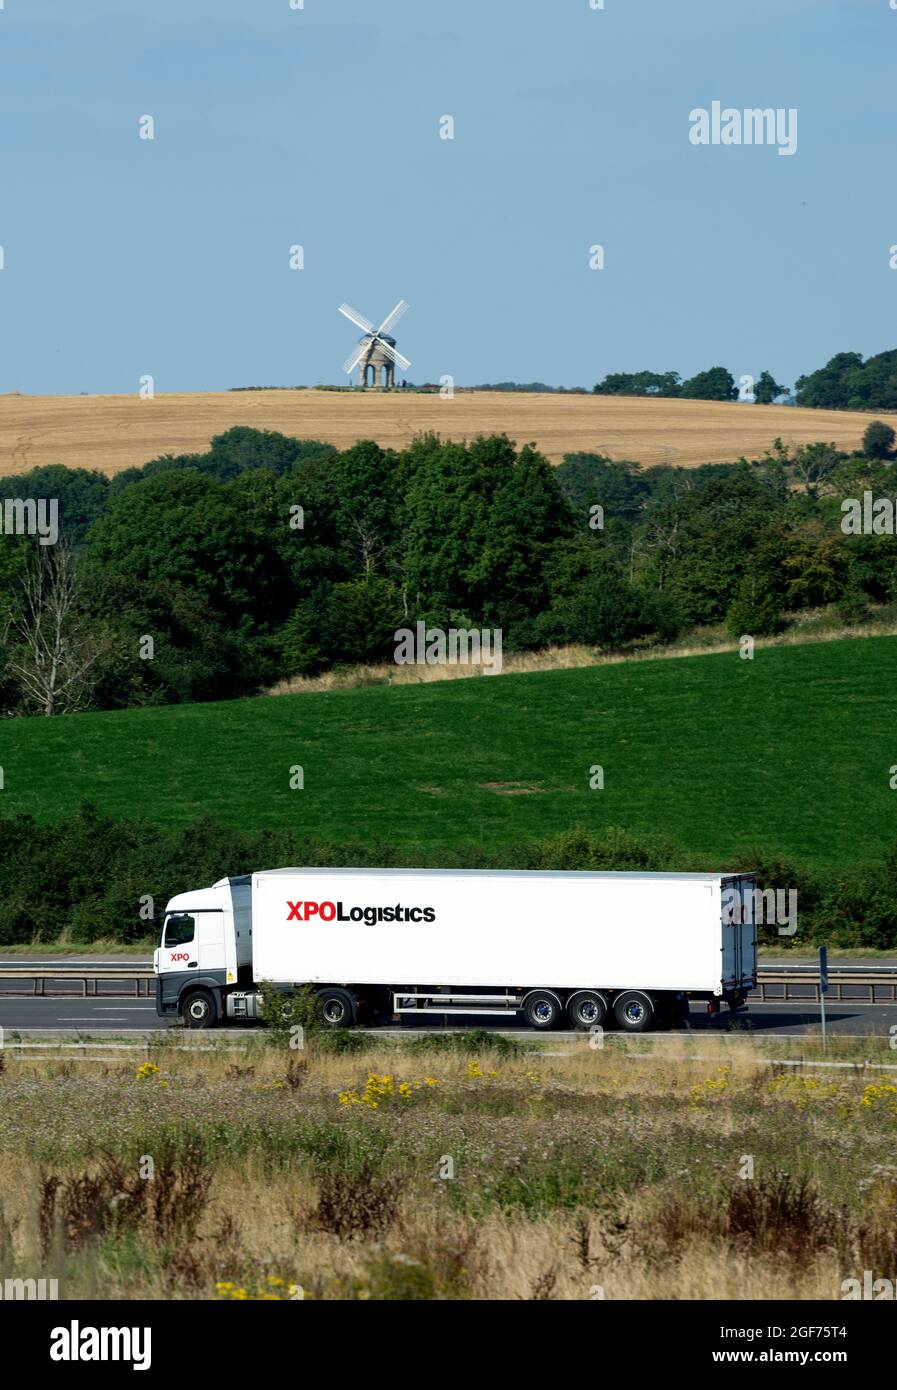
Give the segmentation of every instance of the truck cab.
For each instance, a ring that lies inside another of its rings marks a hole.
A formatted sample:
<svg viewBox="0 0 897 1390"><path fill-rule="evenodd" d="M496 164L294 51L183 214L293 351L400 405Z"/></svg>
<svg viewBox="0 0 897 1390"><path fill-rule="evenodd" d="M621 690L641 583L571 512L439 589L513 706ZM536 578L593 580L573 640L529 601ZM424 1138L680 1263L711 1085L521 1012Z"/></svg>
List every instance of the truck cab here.
<svg viewBox="0 0 897 1390"><path fill-rule="evenodd" d="M153 955L156 975L156 1012L159 1017L181 1016L188 1027L203 1028L212 1026L224 1016L226 995L251 977L251 918L249 877L222 879L210 888L180 894L169 900L164 913L160 944Z"/></svg>

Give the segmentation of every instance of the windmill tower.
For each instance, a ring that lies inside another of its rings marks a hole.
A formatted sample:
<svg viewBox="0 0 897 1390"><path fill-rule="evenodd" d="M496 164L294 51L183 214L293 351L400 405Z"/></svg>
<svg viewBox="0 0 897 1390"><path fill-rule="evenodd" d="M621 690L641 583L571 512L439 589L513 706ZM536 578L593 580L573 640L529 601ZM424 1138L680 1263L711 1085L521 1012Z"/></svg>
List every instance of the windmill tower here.
<svg viewBox="0 0 897 1390"><path fill-rule="evenodd" d="M351 377L357 366L359 370L359 385L367 388L369 372L371 376L371 384L376 387L381 376L383 386L388 389L395 386L395 367L397 363L406 371L412 364L396 348L396 338L390 335L390 331L409 308L408 302L401 300L378 328L374 329L373 324L347 304L341 305L339 311L354 324L363 330L363 335L354 351L344 364L343 370Z"/></svg>

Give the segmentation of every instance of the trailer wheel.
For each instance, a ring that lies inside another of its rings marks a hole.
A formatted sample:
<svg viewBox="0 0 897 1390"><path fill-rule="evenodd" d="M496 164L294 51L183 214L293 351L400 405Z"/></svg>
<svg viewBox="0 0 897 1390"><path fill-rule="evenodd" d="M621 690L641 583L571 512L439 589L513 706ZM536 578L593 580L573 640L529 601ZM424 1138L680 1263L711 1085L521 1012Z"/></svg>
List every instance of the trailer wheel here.
<svg viewBox="0 0 897 1390"><path fill-rule="evenodd" d="M548 1031L558 1027L563 1010L559 999L552 991L539 989L532 991L523 1001L524 1018L531 1028L543 1031Z"/></svg>
<svg viewBox="0 0 897 1390"><path fill-rule="evenodd" d="M332 988L318 991L322 1020L327 1027L332 1029L350 1027L355 1021L355 1003L350 993L344 989Z"/></svg>
<svg viewBox="0 0 897 1390"><path fill-rule="evenodd" d="M217 1021L217 1010L213 996L205 990L197 990L189 993L184 999L181 1006L181 1014L186 1027L190 1029L207 1029L213 1027Z"/></svg>
<svg viewBox="0 0 897 1390"><path fill-rule="evenodd" d="M614 1005L614 1016L619 1028L627 1032L644 1032L651 1028L655 1019L655 1008L649 996L639 991L627 991L618 996Z"/></svg>
<svg viewBox="0 0 897 1390"><path fill-rule="evenodd" d="M603 996L595 991L580 991L568 999L567 1008L571 1023L575 1029L588 1032L591 1028L603 1026L607 1013L607 1003Z"/></svg>

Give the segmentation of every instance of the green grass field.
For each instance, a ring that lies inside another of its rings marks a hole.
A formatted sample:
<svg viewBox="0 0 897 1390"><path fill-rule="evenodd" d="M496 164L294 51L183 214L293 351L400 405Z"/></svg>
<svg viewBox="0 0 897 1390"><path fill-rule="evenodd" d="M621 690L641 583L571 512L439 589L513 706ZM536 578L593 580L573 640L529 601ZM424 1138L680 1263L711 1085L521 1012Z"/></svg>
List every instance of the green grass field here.
<svg viewBox="0 0 897 1390"><path fill-rule="evenodd" d="M872 860L897 837L897 792L890 789L890 768L897 763L897 638L883 637L761 650L750 663L732 654L426 684L7 722L0 725L4 814L26 811L45 821L64 816L86 799L111 813L178 825L206 816L236 827L292 825L321 838L362 841L376 835L408 850L498 846L572 827L620 826L634 833L663 836L714 861L759 846L809 863L841 865ZM603 766L605 790L589 790L590 767ZM304 790L290 790L290 769L304 767Z"/></svg>

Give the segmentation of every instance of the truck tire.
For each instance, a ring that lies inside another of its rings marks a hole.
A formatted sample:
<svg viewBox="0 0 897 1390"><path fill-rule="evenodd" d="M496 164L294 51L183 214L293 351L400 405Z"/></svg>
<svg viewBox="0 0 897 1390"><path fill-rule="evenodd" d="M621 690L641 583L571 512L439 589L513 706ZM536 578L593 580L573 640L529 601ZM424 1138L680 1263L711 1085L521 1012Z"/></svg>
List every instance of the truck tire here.
<svg viewBox="0 0 897 1390"><path fill-rule="evenodd" d="M523 1001L523 1010L525 1019L529 1026L539 1031L547 1031L557 1028L562 1017L563 1009L559 998L550 990L537 989L530 992Z"/></svg>
<svg viewBox="0 0 897 1390"><path fill-rule="evenodd" d="M633 1033L649 1031L655 1020L655 1007L648 995L638 991L626 991L618 996L614 1005L614 1017L619 1028L623 1031Z"/></svg>
<svg viewBox="0 0 897 1390"><path fill-rule="evenodd" d="M573 1028L582 1031L588 1031L592 1028L603 1026L607 1015L607 1003L604 997L596 991L579 991L568 1000L567 1010Z"/></svg>
<svg viewBox="0 0 897 1390"><path fill-rule="evenodd" d="M214 998L207 990L195 990L187 994L184 998L181 1005L181 1013L185 1026L190 1029L207 1029L215 1026L217 1019L217 1010Z"/></svg>
<svg viewBox="0 0 897 1390"><path fill-rule="evenodd" d="M318 991L317 997L320 1003L322 1021L326 1027L334 1029L350 1027L355 1021L355 1002L352 996L348 991L337 988L326 988Z"/></svg>

